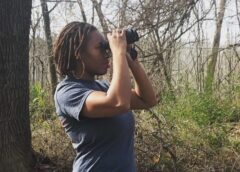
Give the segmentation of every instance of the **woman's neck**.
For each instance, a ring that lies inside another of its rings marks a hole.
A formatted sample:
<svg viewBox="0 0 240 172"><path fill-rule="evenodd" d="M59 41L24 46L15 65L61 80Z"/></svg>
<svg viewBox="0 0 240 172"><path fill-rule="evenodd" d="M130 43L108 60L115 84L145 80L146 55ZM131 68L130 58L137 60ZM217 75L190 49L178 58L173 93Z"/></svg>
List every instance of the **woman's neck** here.
<svg viewBox="0 0 240 172"><path fill-rule="evenodd" d="M81 72L75 71L73 72L72 73L73 77L77 79L90 80L95 80L95 76L93 75L91 75L85 72Z"/></svg>

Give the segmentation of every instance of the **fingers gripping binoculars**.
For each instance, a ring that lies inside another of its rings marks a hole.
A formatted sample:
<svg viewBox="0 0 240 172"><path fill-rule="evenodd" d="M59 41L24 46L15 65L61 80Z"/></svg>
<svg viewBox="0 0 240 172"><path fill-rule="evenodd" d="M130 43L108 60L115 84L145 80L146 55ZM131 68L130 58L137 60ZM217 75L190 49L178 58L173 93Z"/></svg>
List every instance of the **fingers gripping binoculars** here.
<svg viewBox="0 0 240 172"><path fill-rule="evenodd" d="M137 41L139 40L139 36L136 30L134 30L131 28L130 28L125 31L126 33L126 38L127 44L132 44ZM137 57L137 52L134 47L132 48L131 48L129 53L130 53L132 59L135 60ZM110 50L110 47L108 41L104 42L102 42L101 45L102 49L106 50Z"/></svg>

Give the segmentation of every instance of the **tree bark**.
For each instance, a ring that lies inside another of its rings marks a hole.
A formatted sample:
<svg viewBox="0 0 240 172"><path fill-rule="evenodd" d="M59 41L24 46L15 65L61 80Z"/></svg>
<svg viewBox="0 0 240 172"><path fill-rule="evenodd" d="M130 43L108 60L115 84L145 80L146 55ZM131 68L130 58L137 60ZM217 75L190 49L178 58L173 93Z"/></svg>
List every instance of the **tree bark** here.
<svg viewBox="0 0 240 172"><path fill-rule="evenodd" d="M221 0L220 4L220 8L219 12L217 16L216 23L216 29L215 33L214 38L212 49L212 52L210 56L210 61L207 68L207 73L205 81L205 92L212 93L214 79L215 69L216 66L219 49L219 47L221 35L222 24L225 10L226 0Z"/></svg>
<svg viewBox="0 0 240 172"><path fill-rule="evenodd" d="M31 136L29 114L29 60L29 36L31 16L31 8L32 4L31 0L8 0L6 1L0 1L0 60L0 127L0 170L4 172L28 172L32 171L31 166L32 159L31 142Z"/></svg>
<svg viewBox="0 0 240 172"><path fill-rule="evenodd" d="M43 14L44 24L45 36L47 41L48 55L49 68L50 74L50 81L51 89L52 99L54 94L55 93L55 89L57 84L57 77L56 70L53 59L52 48L52 40L51 36L50 21L49 13L47 4L45 0L41 0L42 14Z"/></svg>

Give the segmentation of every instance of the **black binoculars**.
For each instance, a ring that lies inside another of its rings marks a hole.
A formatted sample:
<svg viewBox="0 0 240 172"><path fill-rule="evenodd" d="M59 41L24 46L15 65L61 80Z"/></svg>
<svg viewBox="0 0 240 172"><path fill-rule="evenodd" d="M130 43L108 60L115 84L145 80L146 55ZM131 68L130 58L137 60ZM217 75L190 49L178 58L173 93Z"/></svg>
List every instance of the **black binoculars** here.
<svg viewBox="0 0 240 172"><path fill-rule="evenodd" d="M139 36L136 30L134 30L131 28L130 28L125 31L126 33L126 38L127 44L132 44L137 41L139 40ZM135 48L131 48L130 53L132 59L135 60L137 56L137 50L136 52ZM101 44L101 48L105 50L109 50L110 48L109 44L106 40L106 42L102 42Z"/></svg>

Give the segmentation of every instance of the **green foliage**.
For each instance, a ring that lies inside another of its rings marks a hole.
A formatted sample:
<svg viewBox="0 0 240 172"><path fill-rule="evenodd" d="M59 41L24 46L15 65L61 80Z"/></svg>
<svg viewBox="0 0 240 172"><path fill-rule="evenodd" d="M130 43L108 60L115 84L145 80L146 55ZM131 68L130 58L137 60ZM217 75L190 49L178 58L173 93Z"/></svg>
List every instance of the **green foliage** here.
<svg viewBox="0 0 240 172"><path fill-rule="evenodd" d="M35 118L39 120L43 121L50 118L54 117L56 117L51 114L54 112L54 107L49 95L49 93L44 89L42 87L40 83L36 83L35 85L31 86L30 91L30 104L29 102L30 112L31 118Z"/></svg>
<svg viewBox="0 0 240 172"><path fill-rule="evenodd" d="M236 166L232 167L232 162L236 161L240 152L239 150L240 140L235 138L240 134L238 127L234 127L235 123L239 123L239 117L240 108L237 103L229 100L229 96L211 96L201 93L193 89L189 88L185 92L180 94L173 100L170 94L167 93L163 95L160 104L152 110L154 113L143 111L137 117L137 124L136 145L138 160L141 159L143 161L138 161L143 171L151 171L162 169L159 171L174 171L177 169L180 171L209 171L213 169L228 169L229 167L233 171L238 170L239 164L238 162ZM235 128L237 134L233 135L232 136L233 128ZM233 149L235 153L232 153Z"/></svg>
<svg viewBox="0 0 240 172"><path fill-rule="evenodd" d="M43 109L44 109L46 105L46 101L47 93L42 87L40 83L37 83L31 87L30 92L30 106L32 106L36 108Z"/></svg>
<svg viewBox="0 0 240 172"><path fill-rule="evenodd" d="M203 93L199 93L195 90L189 90L183 95L177 97L176 101L174 102L169 101L168 97L163 99L162 105L164 108L165 114L168 114L170 117L175 118L192 119L197 122L197 124L203 127L207 126L207 125L215 123L219 123L233 121L233 120L237 121L239 120L240 112L240 107L235 106L228 98L222 98L211 96L208 95Z"/></svg>
<svg viewBox="0 0 240 172"><path fill-rule="evenodd" d="M177 170L187 172L208 171L222 169L233 171L239 170L238 156L240 153L240 126L239 124L240 104L236 98L234 102L226 91L223 97L204 94L188 87L184 92L172 98L172 94L167 93L163 95L160 104L151 110L136 111L136 121L135 144L138 168L140 172L162 171L169 172ZM47 160L55 163L50 171L71 171L71 166L75 155L70 141L67 137L56 116L54 106L49 97L49 93L38 84L36 84L30 88L30 106L33 147L39 156L38 162L39 166ZM237 96L237 90L230 94ZM236 162L234 166L231 163Z"/></svg>

